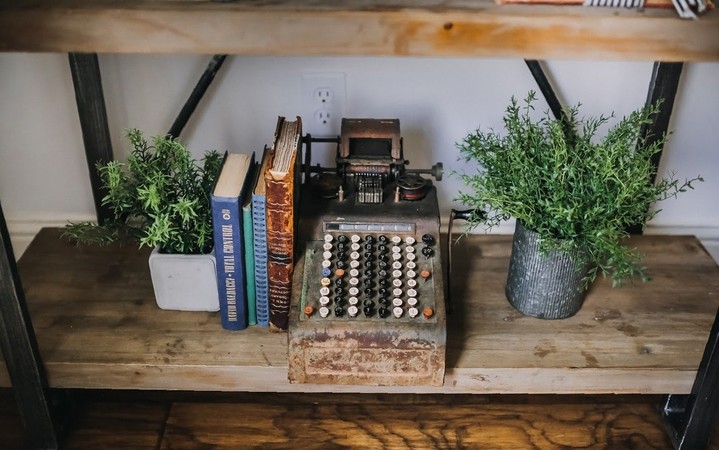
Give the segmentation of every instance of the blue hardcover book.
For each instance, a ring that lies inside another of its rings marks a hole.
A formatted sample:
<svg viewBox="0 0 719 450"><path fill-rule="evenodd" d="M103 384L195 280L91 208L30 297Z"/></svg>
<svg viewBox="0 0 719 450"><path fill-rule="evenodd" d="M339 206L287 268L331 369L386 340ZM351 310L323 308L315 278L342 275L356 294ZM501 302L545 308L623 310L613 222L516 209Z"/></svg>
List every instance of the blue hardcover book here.
<svg viewBox="0 0 719 450"><path fill-rule="evenodd" d="M257 323L261 326L269 326L269 290L267 264L267 246L266 223L266 202L264 174L271 160L272 148L265 147L255 186L252 195L252 209L255 267L255 279L256 311Z"/></svg>
<svg viewBox="0 0 719 450"><path fill-rule="evenodd" d="M211 196L213 227L221 322L223 328L230 330L240 330L248 327L248 312L246 292L242 211L242 201L250 183L254 166L254 153L246 154L226 153Z"/></svg>

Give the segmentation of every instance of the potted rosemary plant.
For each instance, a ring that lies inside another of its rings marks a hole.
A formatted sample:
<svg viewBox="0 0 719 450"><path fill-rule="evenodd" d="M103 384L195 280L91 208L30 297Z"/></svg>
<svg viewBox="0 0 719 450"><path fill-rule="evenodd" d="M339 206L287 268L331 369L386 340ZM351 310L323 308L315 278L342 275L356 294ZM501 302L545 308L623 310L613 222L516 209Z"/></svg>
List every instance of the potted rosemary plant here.
<svg viewBox="0 0 719 450"><path fill-rule="evenodd" d="M96 166L106 191L101 203L112 208L113 218L101 224L91 222L69 223L63 235L80 243L101 244L130 240L141 246L153 247L149 263L157 303L162 309L217 311L219 306L214 259L210 192L222 162L222 156L216 151L206 152L201 162L194 161L191 154L179 141L168 136L156 136L149 142L138 129L131 129L126 134L132 147L126 163L114 161Z"/></svg>
<svg viewBox="0 0 719 450"><path fill-rule="evenodd" d="M626 246L625 239L631 226L645 223L660 210L652 208L653 204L691 188L694 181L704 181L699 177L679 183L673 175L651 183L657 172L651 159L662 147L665 137L653 142L641 135L642 127L650 124L659 110L659 104L640 109L623 118L600 137L597 132L613 117L578 118L578 106L565 111L565 120L554 119L545 114L533 119L535 94L530 92L522 105L513 97L503 117L505 134L479 130L470 133L457 145L464 161L478 164L476 172L459 174L468 189L459 194L459 201L486 214L474 213L469 221L470 227L485 223L490 228L514 216L516 223L506 291L509 302L523 314L550 319L570 317L580 309L585 293L598 274L612 276L614 286L636 276L647 279L638 251Z"/></svg>

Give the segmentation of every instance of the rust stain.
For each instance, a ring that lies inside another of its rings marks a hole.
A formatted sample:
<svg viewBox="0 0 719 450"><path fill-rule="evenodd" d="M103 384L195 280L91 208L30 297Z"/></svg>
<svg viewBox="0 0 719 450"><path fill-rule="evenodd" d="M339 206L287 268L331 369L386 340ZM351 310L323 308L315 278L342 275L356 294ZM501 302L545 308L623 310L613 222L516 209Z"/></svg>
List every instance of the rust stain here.
<svg viewBox="0 0 719 450"><path fill-rule="evenodd" d="M534 347L534 355L540 358L543 358L549 354L556 352L556 347L553 345L549 345L541 344Z"/></svg>
<svg viewBox="0 0 719 450"><path fill-rule="evenodd" d="M592 368L596 368L599 367L598 361L596 357L588 352L586 351L582 351L581 353L584 358L585 358L586 362L586 367Z"/></svg>
<svg viewBox="0 0 719 450"><path fill-rule="evenodd" d="M616 309L595 309L594 319L595 321L602 322L609 320L614 320L618 319L622 317L622 315L620 311Z"/></svg>
<svg viewBox="0 0 719 450"><path fill-rule="evenodd" d="M638 351L638 353L642 355L651 354L653 353L652 349L646 346L641 346Z"/></svg>
<svg viewBox="0 0 719 450"><path fill-rule="evenodd" d="M625 322L622 322L618 327L617 325L617 330L622 332L627 336L632 337L636 337L640 335L641 335L641 330L635 326L632 325Z"/></svg>

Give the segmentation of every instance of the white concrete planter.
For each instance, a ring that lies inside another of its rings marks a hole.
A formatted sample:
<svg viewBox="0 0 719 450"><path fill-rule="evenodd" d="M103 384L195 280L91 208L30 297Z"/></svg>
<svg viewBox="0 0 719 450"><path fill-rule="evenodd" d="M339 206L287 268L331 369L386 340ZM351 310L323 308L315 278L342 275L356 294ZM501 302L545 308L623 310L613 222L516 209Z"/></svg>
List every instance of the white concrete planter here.
<svg viewBox="0 0 719 450"><path fill-rule="evenodd" d="M219 306L215 260L214 253L195 255L173 254L161 254L156 247L149 257L149 263L153 287L157 303L161 309L187 311L219 311Z"/></svg>

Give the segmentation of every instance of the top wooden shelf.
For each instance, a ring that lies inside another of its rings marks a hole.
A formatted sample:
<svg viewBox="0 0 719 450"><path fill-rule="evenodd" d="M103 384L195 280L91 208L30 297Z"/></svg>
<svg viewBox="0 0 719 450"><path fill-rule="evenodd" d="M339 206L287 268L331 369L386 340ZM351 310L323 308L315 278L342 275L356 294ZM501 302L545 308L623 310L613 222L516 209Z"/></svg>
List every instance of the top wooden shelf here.
<svg viewBox="0 0 719 450"><path fill-rule="evenodd" d="M719 61L719 12L712 11L697 20L681 20L672 9L633 10L629 9L546 5L498 5L489 0L440 0L401 1L354 0L341 2L329 0L298 2L288 0L227 2L200 0L138 0L121 2L109 0L9 0L0 5L0 52L180 53L215 53L253 55L434 56L501 57L537 59L599 59L677 61Z"/></svg>

